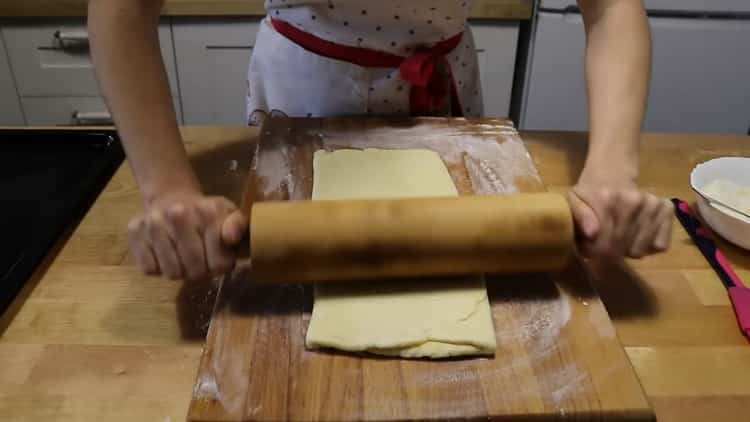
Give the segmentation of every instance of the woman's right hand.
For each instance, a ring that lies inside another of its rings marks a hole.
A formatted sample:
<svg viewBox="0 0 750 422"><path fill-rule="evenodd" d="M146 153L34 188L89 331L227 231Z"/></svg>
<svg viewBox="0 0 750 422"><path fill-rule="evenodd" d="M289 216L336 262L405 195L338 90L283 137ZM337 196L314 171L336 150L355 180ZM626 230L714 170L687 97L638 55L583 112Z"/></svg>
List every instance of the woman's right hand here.
<svg viewBox="0 0 750 422"><path fill-rule="evenodd" d="M132 219L128 226L130 251L137 265L144 273L154 275L164 275L172 279L203 280L222 275L234 268L236 257L235 247L241 242L247 229L248 218L227 198L205 196L198 192L165 194L149 203L144 213Z"/></svg>

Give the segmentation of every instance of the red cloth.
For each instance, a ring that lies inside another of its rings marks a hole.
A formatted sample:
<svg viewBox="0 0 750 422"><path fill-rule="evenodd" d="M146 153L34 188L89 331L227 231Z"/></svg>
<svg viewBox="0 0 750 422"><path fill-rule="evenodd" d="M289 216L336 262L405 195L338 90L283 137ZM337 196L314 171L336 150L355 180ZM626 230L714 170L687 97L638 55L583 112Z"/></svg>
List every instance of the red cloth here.
<svg viewBox="0 0 750 422"><path fill-rule="evenodd" d="M452 111L454 115L462 115L462 110L456 106L458 103L452 74L445 56L458 46L462 37L461 33L438 43L432 47L419 49L412 55L405 57L385 52L369 49L344 45L325 40L301 30L286 22L271 18L271 23L278 32L298 45L316 54L338 60L345 61L364 67L372 67L399 68L401 77L412 85L410 92L410 111L413 116L428 115L443 107L448 99L448 95L439 75L436 71L438 65L443 65L447 72L450 79L450 89L452 97Z"/></svg>

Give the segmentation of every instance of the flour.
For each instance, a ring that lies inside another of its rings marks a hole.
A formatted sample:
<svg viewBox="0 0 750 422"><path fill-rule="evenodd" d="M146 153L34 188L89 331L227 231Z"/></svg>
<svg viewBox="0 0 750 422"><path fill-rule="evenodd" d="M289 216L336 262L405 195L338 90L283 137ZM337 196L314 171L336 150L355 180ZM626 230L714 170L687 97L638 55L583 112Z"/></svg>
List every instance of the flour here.
<svg viewBox="0 0 750 422"><path fill-rule="evenodd" d="M536 353L543 353L552 348L559 337L562 329L570 320L571 312L568 297L560 293L555 299L543 299L527 301L521 303L509 302L493 305L494 314L503 313L514 316L515 324L511 324L507 329L502 329L503 324L498 324L497 334L499 343L506 342L515 342L519 341L529 350Z"/></svg>
<svg viewBox="0 0 750 422"><path fill-rule="evenodd" d="M220 396L217 384L215 378L211 376L201 376L197 381L194 388L193 395L197 398L201 399L220 400Z"/></svg>
<svg viewBox="0 0 750 422"><path fill-rule="evenodd" d="M223 313L231 311L225 308L219 309L222 305L220 299L215 302L212 321L208 330L208 338L212 340L214 347L208 358L204 349L204 359L208 359L207 370L203 371L199 370L199 376L194 387L193 395L195 399L212 401L220 404L228 414L236 414L242 411L245 401L245 396L241 389L233 389L229 392L222 389L222 385L230 385L237 386L249 383L243 367L243 359L229 348L225 349L223 345L229 345L230 332L223 327L230 326L216 320L225 318ZM222 282L216 295L217 299L221 297L222 291L234 277L242 277L245 263L240 263L237 270L223 277Z"/></svg>
<svg viewBox="0 0 750 422"><path fill-rule="evenodd" d="M478 194L489 194L501 192L504 193L514 193L518 190L513 185L509 186L505 184L494 170L483 160L478 160L472 159L468 154L464 156L464 164L469 175L474 192Z"/></svg>
<svg viewBox="0 0 750 422"><path fill-rule="evenodd" d="M725 179L715 179L701 188L704 193L721 202L727 205L745 213L750 215L750 186L741 185ZM750 223L750 219L732 210L721 205L712 203L712 206L734 217Z"/></svg>

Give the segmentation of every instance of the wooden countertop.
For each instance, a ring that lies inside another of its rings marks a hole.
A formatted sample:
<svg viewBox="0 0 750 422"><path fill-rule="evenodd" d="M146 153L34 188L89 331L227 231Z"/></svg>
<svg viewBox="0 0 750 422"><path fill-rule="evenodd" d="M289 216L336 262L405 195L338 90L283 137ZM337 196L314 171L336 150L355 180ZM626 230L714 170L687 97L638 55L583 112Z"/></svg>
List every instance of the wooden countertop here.
<svg viewBox="0 0 750 422"><path fill-rule="evenodd" d="M265 15L263 0L166 0L163 14L167 16L261 16ZM13 0L0 2L0 17L44 17L85 16L88 0ZM471 18L484 19L498 19L521 20L530 19L533 6L533 0L474 0L474 6L471 14Z"/></svg>
<svg viewBox="0 0 750 422"><path fill-rule="evenodd" d="M56 252L0 320L0 374L0 414L3 420L76 422L97 421L182 421L186 414L215 292L206 285L184 284L141 275L129 264L125 229L128 219L142 207L128 166L121 167L82 222ZM750 410L750 344L739 332L723 287L678 222L670 252L632 263L627 267L596 270L603 281L595 283L660 421L745 421ZM695 135L646 135L642 147L642 186L662 195L691 199L687 175L694 164L721 155L750 155L750 137ZM249 128L186 128L183 132L195 166L208 191L239 198L257 131ZM552 190L565 190L581 169L586 145L580 134L522 133L543 177ZM750 281L750 254L721 243L743 280Z"/></svg>

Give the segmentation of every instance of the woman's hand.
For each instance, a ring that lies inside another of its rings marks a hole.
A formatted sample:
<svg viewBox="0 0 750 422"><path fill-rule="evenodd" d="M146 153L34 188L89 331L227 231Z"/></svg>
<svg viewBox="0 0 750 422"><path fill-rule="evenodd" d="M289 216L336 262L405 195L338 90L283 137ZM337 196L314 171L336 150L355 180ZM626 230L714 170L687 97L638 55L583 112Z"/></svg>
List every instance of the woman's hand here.
<svg viewBox="0 0 750 422"><path fill-rule="evenodd" d="M221 197L207 197L198 192L165 194L149 203L145 212L131 220L128 226L130 249L137 265L143 272L153 275L164 275L172 279L203 280L224 274L234 267L236 259L234 248L242 239L247 229L247 217L228 199Z"/></svg>
<svg viewBox="0 0 750 422"><path fill-rule="evenodd" d="M569 200L579 237L579 249L586 257L611 259L625 257L638 258L664 251L670 246L672 223L672 205L666 200L639 189L635 182L608 177L597 177L585 171L578 183L569 193Z"/></svg>

